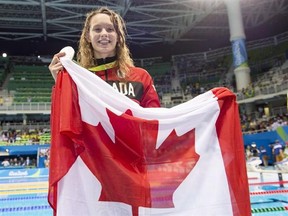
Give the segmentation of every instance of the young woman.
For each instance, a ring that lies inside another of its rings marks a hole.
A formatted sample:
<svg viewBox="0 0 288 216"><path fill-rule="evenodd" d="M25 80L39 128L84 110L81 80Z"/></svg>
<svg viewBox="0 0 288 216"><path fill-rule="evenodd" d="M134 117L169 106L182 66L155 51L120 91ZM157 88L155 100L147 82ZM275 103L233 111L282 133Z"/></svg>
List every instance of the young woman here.
<svg viewBox="0 0 288 216"><path fill-rule="evenodd" d="M125 32L126 30L125 24L122 18L115 12L107 8L100 8L89 13L87 16L79 43L79 47L77 55L77 60L80 65L85 68L96 74L120 92L138 103L143 107L160 107L160 102L151 77L146 70L134 66L133 61L130 56L130 52L126 44ZM59 53L55 54L49 66L49 69L56 82L57 75L63 68L59 58L65 55L65 53Z"/></svg>

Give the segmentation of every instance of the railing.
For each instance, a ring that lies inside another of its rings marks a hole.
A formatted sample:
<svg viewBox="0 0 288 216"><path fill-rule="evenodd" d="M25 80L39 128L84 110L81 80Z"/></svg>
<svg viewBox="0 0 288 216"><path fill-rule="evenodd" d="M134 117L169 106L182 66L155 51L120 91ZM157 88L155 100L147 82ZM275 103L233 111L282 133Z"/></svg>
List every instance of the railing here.
<svg viewBox="0 0 288 216"><path fill-rule="evenodd" d="M281 107L276 107L271 109L271 116L284 115L287 113L287 106L283 106Z"/></svg>
<svg viewBox="0 0 288 216"><path fill-rule="evenodd" d="M8 105L3 104L5 105L0 106L0 114L27 114L31 113L35 114L39 113L40 114L50 114L51 112L51 103L49 102L42 103L40 102L27 102L25 103L20 103ZM238 103L242 103L249 102L246 100L251 100L251 102L258 99L264 99L267 97L273 97L273 95L278 95L288 90L288 82L287 82L280 85L271 85L264 87L261 88L256 91L253 97L248 97L245 95L241 94L237 94L237 99ZM179 104L179 101L177 101L177 104L173 104L168 107ZM186 101L184 99L181 103Z"/></svg>
<svg viewBox="0 0 288 216"><path fill-rule="evenodd" d="M172 61L173 63L178 62L179 59L184 58L194 59L196 61L212 61L220 57L231 54L232 50L230 46L229 47L225 47L205 52L192 53L177 55L173 55L172 57ZM247 50L253 50L255 49L267 47L275 45L288 41L288 31L278 35L258 40L252 41L248 41L246 44Z"/></svg>
<svg viewBox="0 0 288 216"><path fill-rule="evenodd" d="M254 93L253 97L250 97L246 95L242 94L237 94L237 100L239 103L243 103L250 102L254 101L258 99L266 99L282 94L287 94L288 88L288 82L284 82L286 83L279 85L274 84L263 87L260 88L255 90Z"/></svg>
<svg viewBox="0 0 288 216"><path fill-rule="evenodd" d="M50 114L51 110L51 103L49 102L26 102L22 103L13 103L10 105L2 104L4 105L0 106L0 114L17 114L21 113L26 114L33 113L38 114L36 113L43 114Z"/></svg>
<svg viewBox="0 0 288 216"><path fill-rule="evenodd" d="M5 131L6 130L8 130L12 128L16 130L24 130L28 128L30 129L28 130L41 130L39 129L49 130L50 128L50 122L28 123L24 124L19 122L18 123L8 122L6 123L2 123L1 129ZM0 141L0 145L1 147L1 143ZM42 142L41 144L43 144Z"/></svg>

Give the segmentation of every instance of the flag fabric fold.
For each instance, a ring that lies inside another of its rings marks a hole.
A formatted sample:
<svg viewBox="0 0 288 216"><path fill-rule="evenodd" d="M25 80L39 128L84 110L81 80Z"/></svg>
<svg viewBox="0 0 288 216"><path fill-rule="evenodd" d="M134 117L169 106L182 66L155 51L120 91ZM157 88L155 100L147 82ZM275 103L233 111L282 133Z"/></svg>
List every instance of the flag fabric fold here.
<svg viewBox="0 0 288 216"><path fill-rule="evenodd" d="M226 88L216 88L198 96L191 100L171 108L144 108L118 92L98 77L63 56L61 60L65 70L58 75L56 84L52 92L51 125L52 139L50 153L49 191L48 200L54 211L54 215L63 216L72 215L115 216L182 216L229 215L246 216L251 215L250 202L243 141L241 131L237 104L235 95Z"/></svg>

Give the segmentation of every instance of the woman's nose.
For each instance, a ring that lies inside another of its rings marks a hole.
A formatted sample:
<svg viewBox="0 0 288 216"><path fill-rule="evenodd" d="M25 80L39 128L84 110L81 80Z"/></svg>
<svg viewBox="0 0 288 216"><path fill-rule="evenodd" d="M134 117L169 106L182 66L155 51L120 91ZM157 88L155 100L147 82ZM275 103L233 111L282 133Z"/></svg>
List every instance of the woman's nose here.
<svg viewBox="0 0 288 216"><path fill-rule="evenodd" d="M104 27L100 33L102 35L107 35L108 33Z"/></svg>

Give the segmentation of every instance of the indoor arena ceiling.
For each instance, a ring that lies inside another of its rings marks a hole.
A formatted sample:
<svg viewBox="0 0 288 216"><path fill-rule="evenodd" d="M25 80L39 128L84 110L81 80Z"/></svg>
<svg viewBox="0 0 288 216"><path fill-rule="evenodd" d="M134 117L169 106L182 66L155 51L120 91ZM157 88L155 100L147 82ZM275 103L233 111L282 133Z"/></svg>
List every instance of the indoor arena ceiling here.
<svg viewBox="0 0 288 216"><path fill-rule="evenodd" d="M86 13L100 6L107 6L121 14L126 22L127 28L129 45L136 55L146 57L191 52L204 51L230 45L227 11L223 0L100 0L20 0L0 0L0 51L13 55L44 55L53 54L64 46L70 45L76 48ZM240 0L245 31L247 40L254 40L279 34L288 30L288 0Z"/></svg>

